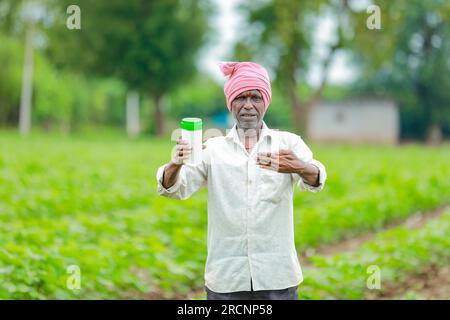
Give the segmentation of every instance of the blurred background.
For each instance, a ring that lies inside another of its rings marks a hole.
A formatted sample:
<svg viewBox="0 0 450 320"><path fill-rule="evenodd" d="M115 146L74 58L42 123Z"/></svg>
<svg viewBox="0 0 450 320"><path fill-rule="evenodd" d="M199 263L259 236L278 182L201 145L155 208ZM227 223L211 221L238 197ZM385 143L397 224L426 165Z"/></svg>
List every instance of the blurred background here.
<svg viewBox="0 0 450 320"><path fill-rule="evenodd" d="M0 0L0 298L5 299L182 299L203 299L203 270L206 257L206 189L184 202L157 197L155 176L157 167L170 160L175 130L184 116L201 117L205 123L204 139L224 132L234 124L226 108L223 86L225 79L218 67L219 61L254 61L266 66L272 80L273 98L265 120L269 127L299 133L328 170L328 183L321 194L296 193L294 197L296 242L306 281L298 288L301 299L450 299L450 217L449 148L450 126L450 2L443 0L413 1L363 0L265 0L255 1L231 0L104 0Z"/></svg>

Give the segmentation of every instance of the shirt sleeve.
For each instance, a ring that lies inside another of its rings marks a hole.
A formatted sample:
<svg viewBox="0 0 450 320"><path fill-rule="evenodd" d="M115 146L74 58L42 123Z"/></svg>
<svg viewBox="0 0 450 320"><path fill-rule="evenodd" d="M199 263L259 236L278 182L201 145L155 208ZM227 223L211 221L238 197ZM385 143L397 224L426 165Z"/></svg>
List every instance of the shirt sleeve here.
<svg viewBox="0 0 450 320"><path fill-rule="evenodd" d="M156 174L157 184L157 190L159 195L169 198L184 200L189 198L194 193L198 191L201 187L206 185L208 172L207 165L207 156L208 153L207 148L203 150L202 161L199 165L184 164L181 168L178 178L174 184L170 188L165 188L162 184L164 170L168 163L159 167Z"/></svg>
<svg viewBox="0 0 450 320"><path fill-rule="evenodd" d="M293 139L292 150L296 155L299 159L305 162L316 166L319 170L319 186L312 186L308 184L302 179L300 175L295 173L291 174L293 179L294 183L296 183L300 191L304 191L317 192L321 191L324 187L325 182L327 178L327 173L324 165L319 161L313 158L313 153L300 136L294 135Z"/></svg>

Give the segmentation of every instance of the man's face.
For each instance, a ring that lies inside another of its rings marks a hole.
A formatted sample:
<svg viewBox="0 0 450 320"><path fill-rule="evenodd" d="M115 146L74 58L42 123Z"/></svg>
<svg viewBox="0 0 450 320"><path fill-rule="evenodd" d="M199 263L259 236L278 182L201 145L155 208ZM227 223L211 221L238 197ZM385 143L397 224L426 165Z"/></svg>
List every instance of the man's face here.
<svg viewBox="0 0 450 320"><path fill-rule="evenodd" d="M261 93L257 90L249 90L243 92L236 97L232 102L232 114L237 124L237 128L248 129L257 129L261 127L262 122L265 112L265 108L263 99Z"/></svg>

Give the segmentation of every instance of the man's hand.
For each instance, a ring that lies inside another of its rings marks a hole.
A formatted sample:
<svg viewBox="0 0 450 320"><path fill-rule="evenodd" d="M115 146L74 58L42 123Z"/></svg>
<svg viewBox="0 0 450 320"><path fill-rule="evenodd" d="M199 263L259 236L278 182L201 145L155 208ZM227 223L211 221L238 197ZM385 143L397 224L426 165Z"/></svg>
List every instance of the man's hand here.
<svg viewBox="0 0 450 320"><path fill-rule="evenodd" d="M171 160L165 168L163 173L162 184L164 188L168 188L174 185L178 178L180 170L183 165L184 160L188 159L192 151L190 147L188 142L180 139L177 141L175 149L172 154Z"/></svg>
<svg viewBox="0 0 450 320"><path fill-rule="evenodd" d="M276 171L282 173L301 173L306 167L308 165L301 160L290 150L281 150L275 153L267 152L257 153L257 164L262 168Z"/></svg>
<svg viewBox="0 0 450 320"><path fill-rule="evenodd" d="M298 158L291 150L281 150L276 153L272 153L268 152L258 153L257 158L257 164L262 168L276 171L282 173L295 173L300 175L304 182L312 186L319 186L319 179L320 171L317 166L312 164L306 163Z"/></svg>
<svg viewBox="0 0 450 320"><path fill-rule="evenodd" d="M164 188L168 188L174 185L178 178L180 170L183 165L184 160L188 159L192 152L192 148L190 147L188 142L180 139L177 141L175 149L172 155L171 161L169 163L165 168L163 173L162 184ZM203 144L203 149L207 148Z"/></svg>
<svg viewBox="0 0 450 320"><path fill-rule="evenodd" d="M192 152L192 148L190 146L188 141L179 139L181 140L177 141L174 153L173 152L171 162L176 165L182 165L184 161L185 160L189 158Z"/></svg>
<svg viewBox="0 0 450 320"><path fill-rule="evenodd" d="M184 160L188 159L190 156L192 152L192 148L190 146L188 141L179 139L181 140L177 141L174 153L173 152L171 162L176 165L180 166L183 165ZM207 147L204 145L202 145L202 149L204 149Z"/></svg>

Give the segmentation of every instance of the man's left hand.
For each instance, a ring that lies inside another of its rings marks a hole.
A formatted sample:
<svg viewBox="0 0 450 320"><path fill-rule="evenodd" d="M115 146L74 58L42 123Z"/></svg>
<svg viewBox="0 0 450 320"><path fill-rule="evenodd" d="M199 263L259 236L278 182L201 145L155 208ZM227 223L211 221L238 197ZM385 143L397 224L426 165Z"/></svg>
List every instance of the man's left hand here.
<svg viewBox="0 0 450 320"><path fill-rule="evenodd" d="M289 150L281 150L275 153L267 152L257 153L257 164L262 168L276 171L282 173L300 173L306 168L307 164L301 160L295 155L293 151Z"/></svg>

